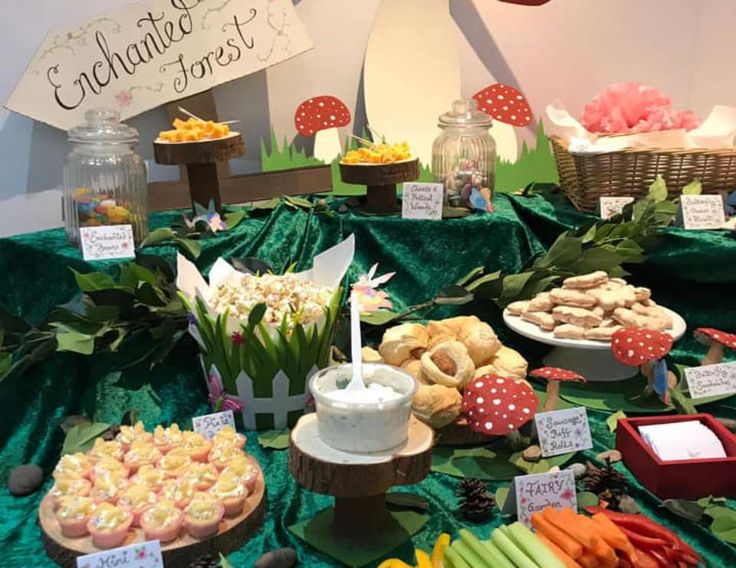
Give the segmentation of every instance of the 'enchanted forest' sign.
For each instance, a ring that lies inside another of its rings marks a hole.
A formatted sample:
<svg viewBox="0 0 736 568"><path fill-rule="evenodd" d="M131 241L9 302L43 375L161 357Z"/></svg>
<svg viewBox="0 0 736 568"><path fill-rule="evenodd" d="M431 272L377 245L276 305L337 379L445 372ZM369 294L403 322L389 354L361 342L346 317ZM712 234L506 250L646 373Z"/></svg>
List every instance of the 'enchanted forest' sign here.
<svg viewBox="0 0 736 568"><path fill-rule="evenodd" d="M312 44L294 9L291 0L155 0L133 4L117 12L98 17L76 26L48 34L6 104L6 108L65 130L81 122L85 111L91 108L103 106L117 109L123 118L129 118L163 103L182 98L271 66L310 49Z"/></svg>

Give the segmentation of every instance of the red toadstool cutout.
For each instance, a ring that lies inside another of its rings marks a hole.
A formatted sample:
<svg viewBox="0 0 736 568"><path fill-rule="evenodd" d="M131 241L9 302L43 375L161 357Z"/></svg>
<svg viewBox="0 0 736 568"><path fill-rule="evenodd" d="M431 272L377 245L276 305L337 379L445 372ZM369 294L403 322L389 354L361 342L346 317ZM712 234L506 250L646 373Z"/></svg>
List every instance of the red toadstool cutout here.
<svg viewBox="0 0 736 568"><path fill-rule="evenodd" d="M495 83L485 88L473 95L473 99L477 101L479 109L487 114L494 120L521 127L529 125L532 120L532 112L530 106L522 93L514 87L500 83Z"/></svg>
<svg viewBox="0 0 736 568"><path fill-rule="evenodd" d="M544 407L544 411L550 411L554 409L559 398L560 382L566 381L579 382L586 382L586 379L581 375L570 370L554 367L544 367L531 372L530 376L543 379L547 381L546 396Z"/></svg>
<svg viewBox="0 0 736 568"><path fill-rule="evenodd" d="M301 103L296 110L294 117L294 123L298 132L305 137L315 136L313 156L329 164L335 157L341 154L342 149L337 128L348 125L351 120L351 114L347 106L336 97L328 95L324 95L308 99Z"/></svg>
<svg viewBox="0 0 736 568"><path fill-rule="evenodd" d="M515 431L532 419L538 405L538 399L532 388L525 382L490 374L472 380L464 389L461 411L466 418L469 426L472 430L486 435L507 435Z"/></svg>
<svg viewBox="0 0 736 568"><path fill-rule="evenodd" d="M702 344L709 346L709 350L700 362L701 365L716 364L722 362L724 353L723 348L736 349L736 335L728 333L712 328L697 328L694 333L695 338Z"/></svg>
<svg viewBox="0 0 736 568"><path fill-rule="evenodd" d="M626 365L640 367L640 371L647 379L647 392L653 392L654 364L665 357L672 350L673 338L669 334L653 330L634 328L622 328L614 333L611 339L611 349L616 359Z"/></svg>

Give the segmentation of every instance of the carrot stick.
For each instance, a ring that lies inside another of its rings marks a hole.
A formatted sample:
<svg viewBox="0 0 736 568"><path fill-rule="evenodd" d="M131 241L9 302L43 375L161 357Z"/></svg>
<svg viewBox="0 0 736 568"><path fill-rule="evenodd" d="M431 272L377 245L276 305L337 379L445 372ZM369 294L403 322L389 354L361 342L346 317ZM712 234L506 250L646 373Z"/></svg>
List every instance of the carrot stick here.
<svg viewBox="0 0 736 568"><path fill-rule="evenodd" d="M585 552L580 558L576 559L579 564L584 568L600 568L597 558L590 552Z"/></svg>
<svg viewBox="0 0 736 568"><path fill-rule="evenodd" d="M557 528L567 534L572 538L582 544L584 548L589 549L595 548L596 542L599 538L598 536L580 528L577 518L579 516L569 508L557 511L550 507L546 507L543 511L544 518ZM579 561L577 557L575 559Z"/></svg>
<svg viewBox="0 0 736 568"><path fill-rule="evenodd" d="M598 525L600 535L607 543L615 549L621 551L632 565L636 565L636 553L632 543L616 524L611 521L607 516L601 513L598 513L592 516L592 521Z"/></svg>
<svg viewBox="0 0 736 568"><path fill-rule="evenodd" d="M536 536L554 555L565 564L566 568L581 568L580 564L574 560L561 549L545 536L541 533L537 531Z"/></svg>
<svg viewBox="0 0 736 568"><path fill-rule="evenodd" d="M546 538L554 543L570 557L575 559L583 554L583 548L581 544L566 533L559 529L551 523L540 513L534 513L531 517L531 521L533 526L538 532L543 534Z"/></svg>
<svg viewBox="0 0 736 568"><path fill-rule="evenodd" d="M608 545L600 533L600 526L587 517L580 515L576 515L576 519L579 527L583 530L589 531L595 538L595 544L592 550L595 555L599 560L603 568L615 568L618 564L618 560L614 548Z"/></svg>

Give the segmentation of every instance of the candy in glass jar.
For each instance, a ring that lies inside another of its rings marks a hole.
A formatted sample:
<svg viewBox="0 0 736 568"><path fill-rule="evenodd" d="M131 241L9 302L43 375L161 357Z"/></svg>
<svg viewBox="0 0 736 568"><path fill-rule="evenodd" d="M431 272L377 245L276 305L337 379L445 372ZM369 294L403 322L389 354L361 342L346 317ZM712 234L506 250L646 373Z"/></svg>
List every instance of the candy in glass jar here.
<svg viewBox="0 0 736 568"><path fill-rule="evenodd" d="M472 98L453 101L451 110L439 116L438 126L443 130L433 143L432 156L432 170L436 180L444 185L446 203L451 206L460 206L490 211L494 184L494 175L496 154L494 141L488 131L492 124L491 119L488 115L477 110L477 103Z"/></svg>
<svg viewBox="0 0 736 568"><path fill-rule="evenodd" d="M131 224L135 241L138 245L147 236L147 179L145 161L133 150L138 140L137 130L120 122L118 113L110 109L92 109L85 113L85 123L69 130L69 140L74 144L64 167L64 213L67 236L70 243L79 245L79 229L84 227Z"/></svg>

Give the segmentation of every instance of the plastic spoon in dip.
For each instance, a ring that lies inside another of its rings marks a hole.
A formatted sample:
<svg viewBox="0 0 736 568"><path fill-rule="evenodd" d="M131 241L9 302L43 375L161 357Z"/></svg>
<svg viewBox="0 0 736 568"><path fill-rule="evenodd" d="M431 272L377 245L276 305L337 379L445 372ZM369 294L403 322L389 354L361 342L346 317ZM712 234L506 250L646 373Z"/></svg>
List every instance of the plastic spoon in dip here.
<svg viewBox="0 0 736 568"><path fill-rule="evenodd" d="M350 302L351 306L350 315L352 372L352 377L345 390L366 390L367 388L364 383L362 371L362 346L360 326L360 304L356 294L351 294Z"/></svg>

